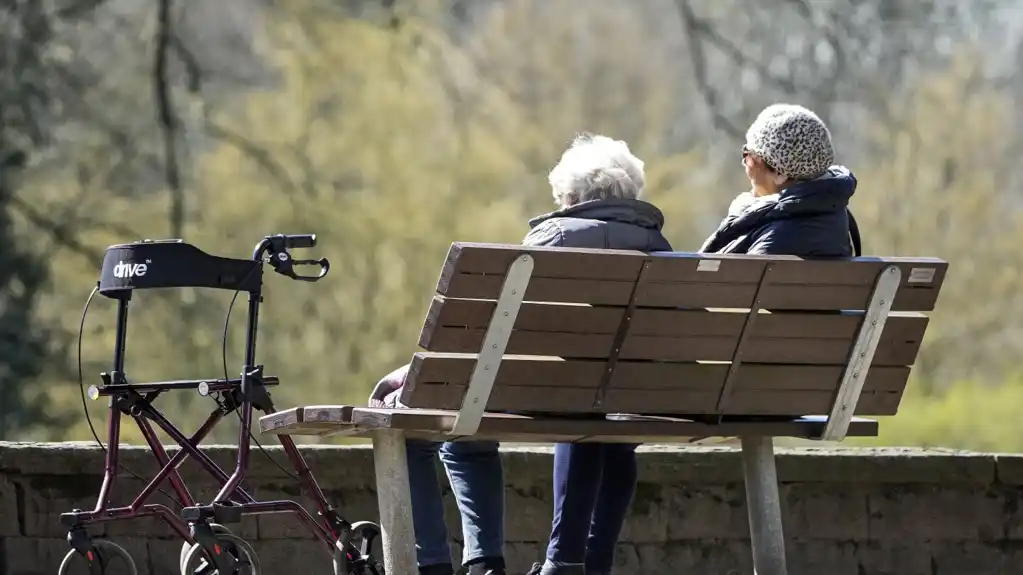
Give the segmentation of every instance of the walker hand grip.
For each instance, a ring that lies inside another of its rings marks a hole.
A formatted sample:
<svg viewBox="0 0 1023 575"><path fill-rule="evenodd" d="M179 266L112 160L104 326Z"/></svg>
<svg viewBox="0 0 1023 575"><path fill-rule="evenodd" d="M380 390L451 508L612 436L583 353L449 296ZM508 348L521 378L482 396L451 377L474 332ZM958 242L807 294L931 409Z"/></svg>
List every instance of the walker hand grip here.
<svg viewBox="0 0 1023 575"><path fill-rule="evenodd" d="M285 248L310 248L315 247L317 242L315 234L301 234L299 235L285 235L284 238Z"/></svg>

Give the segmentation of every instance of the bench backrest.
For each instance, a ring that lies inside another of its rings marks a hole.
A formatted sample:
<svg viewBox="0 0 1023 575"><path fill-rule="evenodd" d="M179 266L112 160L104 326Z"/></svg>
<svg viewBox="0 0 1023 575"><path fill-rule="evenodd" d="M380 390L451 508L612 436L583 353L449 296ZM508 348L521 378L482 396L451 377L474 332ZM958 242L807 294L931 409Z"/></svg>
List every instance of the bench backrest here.
<svg viewBox="0 0 1023 575"><path fill-rule="evenodd" d="M892 415L896 412L929 320L919 312L933 311L947 268L946 262L931 258L865 258L825 261L779 256L716 255L522 247L509 245L456 243L451 246L418 344L427 352L415 355L401 400L410 407L456 410L483 401L487 411L664 414L687 416L793 416L830 413L842 399L843 382L858 379L849 415ZM492 384L479 386L487 393L466 395L473 373Z"/></svg>

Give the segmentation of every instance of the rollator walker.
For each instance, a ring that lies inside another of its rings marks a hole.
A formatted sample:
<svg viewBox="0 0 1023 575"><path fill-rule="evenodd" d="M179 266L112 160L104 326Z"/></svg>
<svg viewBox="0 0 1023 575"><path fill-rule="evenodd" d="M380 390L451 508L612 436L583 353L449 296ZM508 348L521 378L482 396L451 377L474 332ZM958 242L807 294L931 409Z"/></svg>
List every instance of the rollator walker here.
<svg viewBox="0 0 1023 575"><path fill-rule="evenodd" d="M158 517L184 540L179 560L181 575L256 575L261 571L254 547L230 531L229 526L252 514L293 513L323 545L337 575L383 575L382 563L371 553L380 533L379 526L369 522L348 523L328 502L291 437L277 436L298 478L319 509L316 518L294 500L258 501L242 487L249 463L253 409L269 414L276 412L268 388L280 384L278 377L265 375L256 360L256 336L263 284L263 266L268 263L275 272L295 280L315 282L328 275L328 260L294 260L288 249L315 247L316 235L272 235L258 242L250 260L212 256L180 240L145 241L108 247L96 292L116 301L116 338L112 370L101 374L102 384L89 387L88 394L94 400L106 396L109 407L104 477L94 510L77 510L60 515L71 547L60 566L58 574L85 573L92 575L137 575L136 565L124 548L108 540L92 538L88 525L146 517ZM249 294L244 364L239 377L141 383L131 383L125 372L126 335L129 303L135 290L184 287L220 289ZM126 416L136 423L161 469L126 507L111 504L120 467L118 459L121 422ZM188 437L153 405L158 396L170 390L193 390L217 403L203 424ZM241 421L234 472L228 474L198 446L222 419L235 412ZM208 505L196 502L177 471L186 458L192 458L218 482L222 489ZM168 480L181 509L179 514L163 504L146 502ZM159 428L181 448L171 457L158 440L155 428ZM309 276L297 274L296 266L319 266L319 273Z"/></svg>

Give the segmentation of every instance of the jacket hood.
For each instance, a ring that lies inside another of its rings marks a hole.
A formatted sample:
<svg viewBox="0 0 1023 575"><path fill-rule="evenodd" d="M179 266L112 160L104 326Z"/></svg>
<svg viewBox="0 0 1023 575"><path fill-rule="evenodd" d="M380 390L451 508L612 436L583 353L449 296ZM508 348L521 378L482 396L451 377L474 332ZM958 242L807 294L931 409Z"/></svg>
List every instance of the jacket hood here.
<svg viewBox="0 0 1023 575"><path fill-rule="evenodd" d="M857 181L851 171L843 166L835 166L830 167L825 174L818 178L797 183L777 194L777 204L773 210L787 215L819 213L830 212L847 208L850 200L856 189Z"/></svg>
<svg viewBox="0 0 1023 575"><path fill-rule="evenodd" d="M662 212L656 206L641 200L618 199L614 200L593 200L581 203L533 218L528 222L531 229L548 220L558 218L573 218L622 223L659 231L663 228L664 220Z"/></svg>

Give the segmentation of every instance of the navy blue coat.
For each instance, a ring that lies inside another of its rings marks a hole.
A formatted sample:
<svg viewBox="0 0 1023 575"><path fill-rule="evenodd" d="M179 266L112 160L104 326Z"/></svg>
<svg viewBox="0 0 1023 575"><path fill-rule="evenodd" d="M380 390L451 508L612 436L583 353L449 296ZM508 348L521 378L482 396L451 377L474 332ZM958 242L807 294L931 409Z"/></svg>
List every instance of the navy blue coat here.
<svg viewBox="0 0 1023 575"><path fill-rule="evenodd" d="M534 218L529 223L531 230L523 240L522 245L579 248L635 250L647 252L671 251L672 247L661 232L664 224L663 214L653 205L640 200L592 200Z"/></svg>
<svg viewBox="0 0 1023 575"><path fill-rule="evenodd" d="M775 255L790 255L808 258L831 258L859 256L861 251L858 229L848 207L858 182L849 170L840 166L833 166L825 175L817 179L797 183L775 195L757 198L745 194L736 199L718 228L704 243L700 252Z"/></svg>

